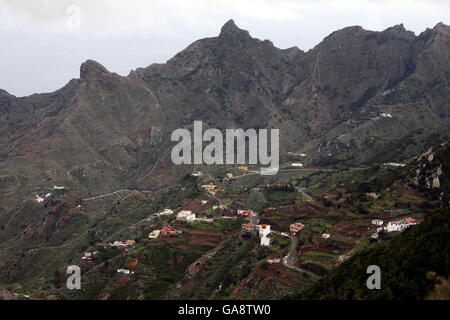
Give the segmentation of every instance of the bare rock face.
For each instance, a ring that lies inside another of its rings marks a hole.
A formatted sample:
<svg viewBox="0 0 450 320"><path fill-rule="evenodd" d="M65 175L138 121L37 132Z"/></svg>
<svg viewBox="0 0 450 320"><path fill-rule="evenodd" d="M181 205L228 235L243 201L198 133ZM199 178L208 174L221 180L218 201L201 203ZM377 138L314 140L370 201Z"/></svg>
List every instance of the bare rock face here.
<svg viewBox="0 0 450 320"><path fill-rule="evenodd" d="M223 38L236 39L243 40L243 41L252 39L248 31L240 29L235 23L234 20L230 19L222 28L219 37Z"/></svg>
<svg viewBox="0 0 450 320"><path fill-rule="evenodd" d="M83 63L80 67L80 78L83 79L93 79L101 77L102 75L109 74L109 71L103 66L99 63L93 60L87 60L87 61Z"/></svg>
<svg viewBox="0 0 450 320"><path fill-rule="evenodd" d="M163 163L170 163L170 134L173 129L187 126L195 120L202 120L206 127L223 128L278 128L281 132L281 153L300 150L309 155L307 164L332 166L337 165L357 165L379 162L400 161L424 151L432 133L439 139L450 129L450 28L442 23L416 36L401 24L379 32L368 31L356 25L332 33L313 49L305 52L297 48L278 49L268 40L255 39L231 20L222 27L219 36L196 41L165 63L137 69L126 78L110 72L99 63L89 60L80 66L80 77L54 93L17 98L0 91L0 158L2 167L25 176L31 184L53 178L77 188L82 183L83 189L97 192L132 182L159 186L169 181L151 174ZM51 161L41 162L43 151ZM156 134L153 128L161 128Z"/></svg>
<svg viewBox="0 0 450 320"><path fill-rule="evenodd" d="M419 157L409 166L413 168L413 175L411 179L411 183L416 186L421 188L430 189L441 190L443 193L448 194L450 190L450 168L449 164L450 156L450 143L445 143L437 147L431 148Z"/></svg>

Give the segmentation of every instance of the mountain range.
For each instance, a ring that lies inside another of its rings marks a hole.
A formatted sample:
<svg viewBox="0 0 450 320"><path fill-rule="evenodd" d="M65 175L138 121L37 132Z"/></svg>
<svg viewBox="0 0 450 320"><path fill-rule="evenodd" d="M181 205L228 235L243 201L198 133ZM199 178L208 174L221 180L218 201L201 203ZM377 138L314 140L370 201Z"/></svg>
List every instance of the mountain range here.
<svg viewBox="0 0 450 320"><path fill-rule="evenodd" d="M194 182L186 177L196 167L173 165L170 158L172 131L179 128L190 128L195 120L202 120L204 127L223 129L229 128L280 129L281 163L287 163L300 153L308 156L303 160L305 167L334 171L364 168L388 162L402 162L422 154L432 146L450 139L450 27L442 23L417 35L398 24L381 32L366 30L358 26L347 27L332 33L311 50L305 52L296 47L285 49L276 48L271 41L255 39L231 20L222 27L219 36L196 41L165 63L136 69L126 77L110 72L98 62L89 60L80 65L80 78L71 80L56 92L16 97L0 89L0 239L7 242L0 250L0 266L9 265L0 274L0 284L24 279L37 283L45 270L25 271L23 267L32 262L44 269L46 258L61 267L93 243L107 239L126 226L130 227L148 215L150 209L158 210L163 205L182 204L199 196ZM436 189L435 178L447 173L447 165L438 157L430 160L425 154L415 160L422 163L415 174L408 172L409 183ZM138 191L112 202L90 207L88 213L72 213L82 200L124 189ZM37 256L17 256L14 247L27 252L44 247ZM154 200L146 200L145 193L155 193ZM64 255L49 254L57 248L64 251ZM440 168L425 162L434 164L439 158ZM256 186L247 185L246 192Z"/></svg>
<svg viewBox="0 0 450 320"><path fill-rule="evenodd" d="M375 162L402 160L425 150L430 143L437 143L447 132L449 126L450 28L441 23L417 36L400 25L378 32L368 31L356 26L342 29L331 34L310 51L304 52L297 48L278 49L268 40L262 41L252 38L248 32L239 29L231 19L223 27L218 37L198 40L164 64L157 64L134 70L126 78L110 72L98 63L90 60L81 65L79 79L74 79L56 92L17 98L4 91L0 92L0 162L2 194L29 194L29 186L38 187L48 182L62 184L84 193L99 193L129 184L144 188L161 186L177 177L177 170L170 168L169 135L173 129L192 125L194 120L202 120L207 126L215 128L279 128L281 132L281 151L306 151L312 164L333 165L338 163L355 166Z"/></svg>

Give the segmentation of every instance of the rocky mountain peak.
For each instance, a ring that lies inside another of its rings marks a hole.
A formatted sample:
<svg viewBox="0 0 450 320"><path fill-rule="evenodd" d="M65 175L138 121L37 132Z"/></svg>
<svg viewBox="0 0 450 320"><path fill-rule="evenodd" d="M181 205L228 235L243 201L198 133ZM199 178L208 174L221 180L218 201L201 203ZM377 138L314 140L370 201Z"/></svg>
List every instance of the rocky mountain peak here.
<svg viewBox="0 0 450 320"><path fill-rule="evenodd" d="M1 89L0 89L0 97L14 97L5 90Z"/></svg>
<svg viewBox="0 0 450 320"><path fill-rule="evenodd" d="M221 28L221 32L219 36L220 37L232 37L247 38L251 38L249 32L246 30L240 29L235 23L233 19L231 19Z"/></svg>
<svg viewBox="0 0 450 320"><path fill-rule="evenodd" d="M109 74L109 71L103 66L99 63L93 60L88 60L82 64L80 68L80 77L83 79L89 79L96 78L102 75L103 74Z"/></svg>
<svg viewBox="0 0 450 320"><path fill-rule="evenodd" d="M414 42L415 36L414 32L408 30L404 27L403 23L401 23L388 28L385 30L381 32L381 34L386 35L388 35L396 39L406 39Z"/></svg>
<svg viewBox="0 0 450 320"><path fill-rule="evenodd" d="M433 31L438 34L446 36L450 36L450 26L443 24L445 23L439 22L433 29Z"/></svg>

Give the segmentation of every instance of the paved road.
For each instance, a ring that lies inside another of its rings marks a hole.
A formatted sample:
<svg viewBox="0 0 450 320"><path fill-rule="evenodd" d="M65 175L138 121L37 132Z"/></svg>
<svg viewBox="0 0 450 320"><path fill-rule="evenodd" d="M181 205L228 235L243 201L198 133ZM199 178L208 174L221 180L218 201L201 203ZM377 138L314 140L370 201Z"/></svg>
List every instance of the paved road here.
<svg viewBox="0 0 450 320"><path fill-rule="evenodd" d="M122 189L109 193L93 197L82 199L82 201L89 201L98 199L107 197L120 193L136 191L144 193L152 193L152 191L147 191L133 190L126 189Z"/></svg>
<svg viewBox="0 0 450 320"><path fill-rule="evenodd" d="M207 196L215 200L219 203L219 206L222 206L222 202L221 202L220 198L219 198L216 196L212 194L208 191L206 191Z"/></svg>
<svg viewBox="0 0 450 320"><path fill-rule="evenodd" d="M285 262L285 265L289 267L290 268L296 268L294 265L294 261L297 255L297 248L299 240L298 239L296 236L290 235L291 243L290 249L288 255L284 258Z"/></svg>
<svg viewBox="0 0 450 320"><path fill-rule="evenodd" d="M318 275L315 274L307 270L299 268L294 265L295 260L297 256L297 249L298 243L299 241L297 237L293 235L276 231L272 231L272 232L282 236L289 237L291 240L291 244L290 249L288 253L283 259L283 263L286 267L297 270L298 271L302 273L310 275L312 277L318 278Z"/></svg>

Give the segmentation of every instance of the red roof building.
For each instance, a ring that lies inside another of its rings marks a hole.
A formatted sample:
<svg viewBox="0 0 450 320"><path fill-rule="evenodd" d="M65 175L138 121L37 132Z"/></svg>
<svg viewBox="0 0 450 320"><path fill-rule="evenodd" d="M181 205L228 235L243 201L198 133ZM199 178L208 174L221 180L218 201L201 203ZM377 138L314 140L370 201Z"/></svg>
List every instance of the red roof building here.
<svg viewBox="0 0 450 320"><path fill-rule="evenodd" d="M161 237L168 236L172 236L177 235L177 230L168 226L164 226L160 231L160 235Z"/></svg>
<svg viewBox="0 0 450 320"><path fill-rule="evenodd" d="M290 227L290 232L294 234L295 234L300 231L306 226L301 223L297 222L298 223L291 224Z"/></svg>

